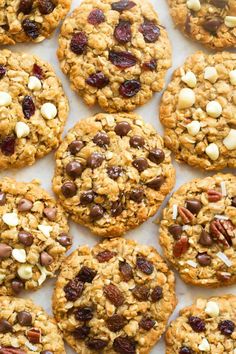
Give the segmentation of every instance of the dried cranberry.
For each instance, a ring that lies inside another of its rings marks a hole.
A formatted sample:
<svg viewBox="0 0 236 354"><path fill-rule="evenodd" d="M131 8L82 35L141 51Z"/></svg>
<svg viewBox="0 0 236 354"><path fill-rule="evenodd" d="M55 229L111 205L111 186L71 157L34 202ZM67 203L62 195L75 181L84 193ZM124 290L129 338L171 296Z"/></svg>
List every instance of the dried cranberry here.
<svg viewBox="0 0 236 354"><path fill-rule="evenodd" d="M139 270L148 275L152 274L154 270L154 266L153 266L152 262L148 261L146 258L142 257L137 257L137 259L136 264Z"/></svg>
<svg viewBox="0 0 236 354"><path fill-rule="evenodd" d="M38 7L41 14L46 15L52 13L55 8L55 4L50 0L39 0L38 3Z"/></svg>
<svg viewBox="0 0 236 354"><path fill-rule="evenodd" d="M189 348L185 346L181 347L181 348L179 352L179 354L193 354L193 351Z"/></svg>
<svg viewBox="0 0 236 354"><path fill-rule="evenodd" d="M121 52L114 51L110 51L109 56L109 60L116 66L123 69L128 68L134 66L137 62L137 60L135 56L129 52L125 51L119 51Z"/></svg>
<svg viewBox="0 0 236 354"><path fill-rule="evenodd" d="M92 319L93 317L93 309L90 307L79 307L76 312L75 314L75 318L80 321L88 321Z"/></svg>
<svg viewBox="0 0 236 354"><path fill-rule="evenodd" d="M87 342L86 340L86 344L90 349L98 351L99 349L99 351L107 346L108 342L100 339L89 339Z"/></svg>
<svg viewBox="0 0 236 354"><path fill-rule="evenodd" d="M124 316L116 314L113 315L107 319L107 325L110 331L115 332L119 331L125 326L126 322L126 320Z"/></svg>
<svg viewBox="0 0 236 354"><path fill-rule="evenodd" d="M18 11L23 13L24 14L29 14L32 10L33 4L33 0L20 0Z"/></svg>
<svg viewBox="0 0 236 354"><path fill-rule="evenodd" d="M33 39L35 39L39 36L40 32L40 24L32 20L26 19L22 22L22 25L23 29L27 36Z"/></svg>
<svg viewBox="0 0 236 354"><path fill-rule="evenodd" d="M132 32L131 31L131 23L128 21L121 20L117 26L116 27L114 31L114 36L117 41L122 44L123 44L127 43L131 41Z"/></svg>
<svg viewBox="0 0 236 354"><path fill-rule="evenodd" d="M188 320L188 322L192 328L195 332L201 332L205 331L206 327L205 329L205 324L204 320L201 319L201 318L194 316L190 316Z"/></svg>
<svg viewBox="0 0 236 354"><path fill-rule="evenodd" d="M145 285L136 285L136 286L132 291L133 295L137 300L142 301L147 301L149 296L150 291L148 287Z"/></svg>
<svg viewBox="0 0 236 354"><path fill-rule="evenodd" d="M234 332L235 328L235 324L232 321L228 320L223 320L225 321L220 321L219 326L218 324L218 329L220 330L223 335L228 336L232 336L230 335Z"/></svg>
<svg viewBox="0 0 236 354"><path fill-rule="evenodd" d="M156 286L153 290L151 294L151 296L152 302L156 302L160 300L162 297L163 299L163 291L162 287L158 286Z"/></svg>
<svg viewBox="0 0 236 354"><path fill-rule="evenodd" d="M147 71L151 70L149 71L153 71L156 70L157 66L157 61L156 59L152 59L152 60L148 62L144 62L142 66L142 69Z"/></svg>
<svg viewBox="0 0 236 354"><path fill-rule="evenodd" d="M75 339L84 339L89 335L90 329L88 326L84 325L80 327L78 327L74 330L73 335Z"/></svg>
<svg viewBox="0 0 236 354"><path fill-rule="evenodd" d="M88 283L92 283L93 280L97 273L97 272L90 268L85 266L83 266L80 270L76 278L80 281L84 283L86 282Z"/></svg>
<svg viewBox="0 0 236 354"><path fill-rule="evenodd" d="M75 278L68 282L68 283L64 288L65 296L68 301L74 301L78 299L82 294L84 286L83 282L82 282L77 278Z"/></svg>
<svg viewBox="0 0 236 354"><path fill-rule="evenodd" d="M140 327L147 331L150 331L154 326L156 322L150 318L149 317L145 317L145 315L141 320L139 324Z"/></svg>
<svg viewBox="0 0 236 354"><path fill-rule="evenodd" d="M104 286L104 294L107 299L114 305L117 307L121 306L124 303L125 299L122 293L117 286L113 284L109 284Z"/></svg>
<svg viewBox="0 0 236 354"><path fill-rule="evenodd" d="M26 119L28 119L32 116L34 115L35 111L35 105L31 96L25 96L22 102L22 107L23 113Z"/></svg>
<svg viewBox="0 0 236 354"><path fill-rule="evenodd" d="M145 20L143 24L139 27L139 30L143 35L145 42L150 43L156 42L160 35L160 31L159 27L156 26L152 21L146 20Z"/></svg>
<svg viewBox="0 0 236 354"><path fill-rule="evenodd" d="M100 72L97 72L91 75L86 79L86 83L91 86L96 88L101 89L108 85L109 84L109 80L108 77L105 76L104 73Z"/></svg>
<svg viewBox="0 0 236 354"><path fill-rule="evenodd" d="M135 354L136 352L136 344L133 338L127 337L123 337L122 336L115 338L115 339L113 343L113 348L115 352L122 354Z"/></svg>
<svg viewBox="0 0 236 354"><path fill-rule="evenodd" d="M16 137L14 136L8 136L3 139L2 138L1 145L1 152L6 156L10 156L14 154L15 150Z"/></svg>
<svg viewBox="0 0 236 354"><path fill-rule="evenodd" d="M131 266L125 261L120 261L119 264L119 269L122 276L123 280L127 282L131 279L133 278L133 271Z"/></svg>
<svg viewBox="0 0 236 354"><path fill-rule="evenodd" d="M90 13L88 17L88 22L93 25L97 25L103 23L105 21L105 17L103 11L100 9L93 9Z"/></svg>
<svg viewBox="0 0 236 354"><path fill-rule="evenodd" d="M120 95L124 97L125 98L130 98L134 96L140 91L141 87L140 81L136 80L132 79L134 80L127 80L123 83L120 86L119 91Z"/></svg>
<svg viewBox="0 0 236 354"><path fill-rule="evenodd" d="M43 77L43 71L41 67L35 63L33 66L32 73L33 75L37 77L37 78L41 80Z"/></svg>
<svg viewBox="0 0 236 354"><path fill-rule="evenodd" d="M87 44L88 40L86 34L83 32L77 32L73 34L70 44L70 47L71 51L78 55L80 55L85 51Z"/></svg>
<svg viewBox="0 0 236 354"><path fill-rule="evenodd" d="M0 65L0 79L1 79L5 76L6 72L6 68L4 66Z"/></svg>
<svg viewBox="0 0 236 354"><path fill-rule="evenodd" d="M103 251L97 254L96 257L96 258L99 262L100 263L107 262L116 255L116 253L108 250L104 250L106 251Z"/></svg>
<svg viewBox="0 0 236 354"><path fill-rule="evenodd" d="M135 6L137 5L132 1L126 0L120 0L122 1L115 2L111 4L111 6L112 10L120 12L120 13L126 10L129 10Z"/></svg>

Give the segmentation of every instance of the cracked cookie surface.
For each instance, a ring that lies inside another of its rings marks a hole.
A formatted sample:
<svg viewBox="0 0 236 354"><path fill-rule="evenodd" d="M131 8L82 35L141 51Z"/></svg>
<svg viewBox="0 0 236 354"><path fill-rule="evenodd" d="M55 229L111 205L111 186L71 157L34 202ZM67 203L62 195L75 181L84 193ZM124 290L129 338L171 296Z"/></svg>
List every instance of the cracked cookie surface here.
<svg viewBox="0 0 236 354"><path fill-rule="evenodd" d="M202 43L208 47L215 49L221 49L229 47L236 47L236 5L235 0L168 0L172 17L177 27L187 36Z"/></svg>
<svg viewBox="0 0 236 354"><path fill-rule="evenodd" d="M198 298L194 304L181 310L180 309L179 317L171 323L166 333L166 354L184 354L205 353L205 352L213 354L236 354L236 296L232 295L226 295L219 297L213 297L206 299L202 298Z"/></svg>
<svg viewBox="0 0 236 354"><path fill-rule="evenodd" d="M168 268L166 264L153 247L140 245L133 240L118 239L106 240L92 248L85 246L80 247L69 256L65 262L54 291L53 302L54 313L65 339L74 349L78 353L92 353L96 350L105 353L114 353L147 354L159 339L165 329L169 317L174 309L176 302L174 290L174 275Z"/></svg>
<svg viewBox="0 0 236 354"><path fill-rule="evenodd" d="M0 53L0 169L11 168L18 168L28 165L32 165L36 159L41 158L57 147L61 139L61 135L66 121L69 109L67 100L60 81L49 64L34 56L29 54L11 52L3 49Z"/></svg>
<svg viewBox="0 0 236 354"><path fill-rule="evenodd" d="M122 111L130 111L150 100L154 92L162 90L166 71L171 66L171 49L166 30L161 26L157 15L149 1L136 0L132 1L126 0L117 1L113 0L85 0L65 21L62 27L59 43L58 55L63 72L69 76L72 87L84 100L87 105L93 105L97 102L105 111L113 112Z"/></svg>
<svg viewBox="0 0 236 354"><path fill-rule="evenodd" d="M0 299L1 316L0 323L0 354L32 354L36 352L42 354L65 354L64 344L59 330L54 319L50 318L46 312L42 308L35 304L30 300L15 298L13 297L1 296Z"/></svg>
<svg viewBox="0 0 236 354"><path fill-rule="evenodd" d="M236 280L236 177L230 174L217 174L215 176L192 180L181 187L171 197L167 206L164 210L160 230L160 242L162 246L166 257L179 272L183 280L188 283L208 287L216 287L234 284Z"/></svg>
<svg viewBox="0 0 236 354"><path fill-rule="evenodd" d="M2 0L0 3L0 44L15 44L18 42L31 42L38 43L51 36L53 32L60 22L66 15L70 8L71 0Z"/></svg>
<svg viewBox="0 0 236 354"><path fill-rule="evenodd" d="M151 125L145 123L139 115L122 113L112 115L102 113L80 121L67 135L56 153L56 167L53 182L53 189L59 197L62 204L74 221L90 228L92 232L100 236L112 237L121 235L126 231L135 227L142 223L156 212L166 196L173 187L175 179L175 172L171 162L170 151L164 148L162 139Z"/></svg>
<svg viewBox="0 0 236 354"><path fill-rule="evenodd" d="M54 276L56 270L58 270L64 257L65 252L71 245L71 239L68 233L68 228L67 219L64 211L46 191L39 187L39 183L35 181L28 183L18 182L9 178L0 179L0 230L1 234L0 249L0 295L6 295L17 294L24 290L34 290L39 288L43 284L46 279Z"/></svg>
<svg viewBox="0 0 236 354"><path fill-rule="evenodd" d="M163 95L160 107L160 119L165 128L165 133L164 140L167 147L173 151L178 162L184 161L190 165L201 168L205 170L218 170L227 167L236 168L236 132L235 125L236 103L236 54L226 52L218 53L214 55L207 55L201 52L197 52L188 58L182 67L176 70L173 75L172 80Z"/></svg>

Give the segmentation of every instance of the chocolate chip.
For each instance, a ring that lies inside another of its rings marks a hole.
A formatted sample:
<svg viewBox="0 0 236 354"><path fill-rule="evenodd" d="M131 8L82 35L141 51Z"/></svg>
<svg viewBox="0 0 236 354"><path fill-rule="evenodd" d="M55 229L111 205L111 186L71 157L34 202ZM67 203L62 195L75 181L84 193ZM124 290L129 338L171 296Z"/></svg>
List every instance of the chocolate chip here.
<svg viewBox="0 0 236 354"><path fill-rule="evenodd" d="M156 286L153 290L151 294L151 296L152 302L156 302L160 300L162 297L163 299L163 291L162 287L158 286Z"/></svg>
<svg viewBox="0 0 236 354"><path fill-rule="evenodd" d="M19 242L26 246L30 246L34 243L33 242L34 239L32 234L26 231L23 230L19 232L18 235Z"/></svg>
<svg viewBox="0 0 236 354"><path fill-rule="evenodd" d="M235 323L230 320L223 320L222 322L221 320L218 326L219 331L220 330L223 335L227 336L231 336L235 329Z"/></svg>
<svg viewBox="0 0 236 354"><path fill-rule="evenodd" d="M139 148L144 146L145 145L145 141L143 137L138 135L135 135L131 137L130 140L130 146L134 148Z"/></svg>
<svg viewBox="0 0 236 354"><path fill-rule="evenodd" d="M104 147L110 144L110 139L108 135L106 133L102 132L98 132L93 139L93 142L100 147Z"/></svg>
<svg viewBox="0 0 236 354"><path fill-rule="evenodd" d="M156 322L150 318L145 316L144 316L139 323L139 326L144 329L144 330L149 331L153 328Z"/></svg>
<svg viewBox="0 0 236 354"><path fill-rule="evenodd" d="M120 337L116 337L113 343L113 348L115 352L122 354L135 354L136 352L136 343L133 338L127 337L129 336L124 337L122 336L118 336Z"/></svg>
<svg viewBox="0 0 236 354"><path fill-rule="evenodd" d="M199 200L193 199L189 200L186 200L186 207L192 214L197 215L201 209L202 208L202 204Z"/></svg>
<svg viewBox="0 0 236 354"><path fill-rule="evenodd" d="M118 177L120 177L123 171L123 169L121 167L117 166L112 166L107 168L107 173L109 177L110 178L114 180L118 179Z"/></svg>
<svg viewBox="0 0 236 354"><path fill-rule="evenodd" d="M91 190L87 190L89 191L86 191L82 193L81 192L80 198L80 202L82 205L86 205L91 204L94 200L95 195L93 191Z"/></svg>
<svg viewBox="0 0 236 354"><path fill-rule="evenodd" d="M83 171L83 166L79 161L73 160L75 161L72 161L67 164L65 169L67 174L68 175L74 179L81 176L81 175Z"/></svg>
<svg viewBox="0 0 236 354"><path fill-rule="evenodd" d="M53 261L53 257L46 252L44 250L40 255L40 263L41 265L46 267L50 265Z"/></svg>
<svg viewBox="0 0 236 354"><path fill-rule="evenodd" d="M25 198L23 198L18 202L17 207L18 211L22 212L29 211L31 210L33 206L33 202Z"/></svg>
<svg viewBox="0 0 236 354"><path fill-rule="evenodd" d="M134 289L132 291L133 296L138 300L141 301L147 301L149 296L150 291L149 288L145 285L136 285Z"/></svg>
<svg viewBox="0 0 236 354"><path fill-rule="evenodd" d="M137 268L144 273L148 275L151 275L153 273L154 269L153 263L150 260L149 262L146 258L139 256L138 255L136 262Z"/></svg>
<svg viewBox="0 0 236 354"><path fill-rule="evenodd" d="M154 190L159 191L161 187L164 183L165 181L165 177L163 176L159 176L155 178L154 179L147 183L146 182L146 186Z"/></svg>
<svg viewBox="0 0 236 354"><path fill-rule="evenodd" d="M119 216L122 212L124 209L122 202L119 199L118 201L112 202L111 205L111 215L114 217Z"/></svg>
<svg viewBox="0 0 236 354"><path fill-rule="evenodd" d="M113 332L117 332L121 330L125 325L126 324L126 320L124 316L117 314L115 314L113 315L107 319L107 326L109 330Z"/></svg>
<svg viewBox="0 0 236 354"><path fill-rule="evenodd" d="M133 161L132 164L139 172L143 172L145 170L149 167L148 162L146 159L141 157L142 158L138 158Z"/></svg>
<svg viewBox="0 0 236 354"><path fill-rule="evenodd" d="M190 316L188 320L188 322L193 330L196 332L202 332L206 330L205 324L204 320L203 320L200 318L196 316Z"/></svg>
<svg viewBox="0 0 236 354"><path fill-rule="evenodd" d="M211 18L207 18L203 23L203 28L208 32L213 33L211 34L216 34L218 30L223 23L223 19L219 17L209 17Z"/></svg>
<svg viewBox="0 0 236 354"><path fill-rule="evenodd" d="M93 169L97 168L101 166L104 160L104 156L100 153L99 152L95 152L93 153L88 157L87 162L88 167L89 167Z"/></svg>
<svg viewBox="0 0 236 354"><path fill-rule="evenodd" d="M25 326L31 326L32 324L32 316L30 312L24 311L20 311L22 312L18 312L17 316L17 320L20 325Z"/></svg>
<svg viewBox="0 0 236 354"><path fill-rule="evenodd" d="M6 201L6 194L5 193L0 191L0 206L1 206L5 205Z"/></svg>
<svg viewBox="0 0 236 354"><path fill-rule="evenodd" d="M13 327L12 326L7 320L3 319L1 319L0 322L0 333L6 333L11 332L13 331Z"/></svg>
<svg viewBox="0 0 236 354"><path fill-rule="evenodd" d="M58 241L63 247L67 247L72 245L72 237L65 233L61 233L59 236Z"/></svg>
<svg viewBox="0 0 236 354"><path fill-rule="evenodd" d="M96 204L94 205L90 208L90 216L91 220L96 221L100 219L104 216L104 209L99 205Z"/></svg>
<svg viewBox="0 0 236 354"><path fill-rule="evenodd" d="M233 197L231 203L232 206L235 207L236 207L236 197Z"/></svg>
<svg viewBox="0 0 236 354"><path fill-rule="evenodd" d="M78 327L74 330L73 335L74 338L77 339L84 339L89 335L90 329L88 326L84 325L79 327Z"/></svg>
<svg viewBox="0 0 236 354"><path fill-rule="evenodd" d="M119 270L123 279L123 280L127 282L133 278L133 272L132 268L129 263L128 263L125 261L119 261Z"/></svg>
<svg viewBox="0 0 236 354"><path fill-rule="evenodd" d="M46 216L48 220L53 221L55 221L57 213L57 209L53 207L47 207L46 209L45 207L43 212L45 216Z"/></svg>
<svg viewBox="0 0 236 354"><path fill-rule="evenodd" d="M175 224L173 224L169 226L168 229L168 230L175 240L178 240L182 234L182 226Z"/></svg>
<svg viewBox="0 0 236 354"><path fill-rule="evenodd" d="M141 203L144 198L144 191L141 189L133 189L130 194L130 199L137 203Z"/></svg>
<svg viewBox="0 0 236 354"><path fill-rule="evenodd" d="M211 264L211 260L212 261L210 256L205 252L203 253L199 253L196 258L198 262L201 266L207 266Z"/></svg>
<svg viewBox="0 0 236 354"><path fill-rule="evenodd" d="M228 0L211 0L211 3L218 8L222 9L226 7L228 4L229 3Z"/></svg>
<svg viewBox="0 0 236 354"><path fill-rule="evenodd" d="M69 144L68 148L71 154L74 155L75 155L80 152L80 150L84 147L84 143L82 141L78 140L74 140L73 142Z"/></svg>
<svg viewBox="0 0 236 354"><path fill-rule="evenodd" d="M24 284L21 280L17 279L13 279L11 283L11 285L12 289L15 294L19 294L24 288Z"/></svg>
<svg viewBox="0 0 236 354"><path fill-rule="evenodd" d="M200 239L199 237L198 243L202 245L203 246L207 246L205 247L212 246L213 242L213 240L210 235L209 233L204 230L203 229L200 235Z"/></svg>
<svg viewBox="0 0 236 354"><path fill-rule="evenodd" d="M62 185L61 190L62 192L65 197L66 198L70 198L76 195L77 189L77 187L74 182L70 181L67 181Z"/></svg>
<svg viewBox="0 0 236 354"><path fill-rule="evenodd" d="M8 245L3 243L0 243L0 260L6 258L10 257L12 252L12 248Z"/></svg>
<svg viewBox="0 0 236 354"><path fill-rule="evenodd" d="M193 354L193 351L188 347L184 346L180 348L179 354Z"/></svg>
<svg viewBox="0 0 236 354"><path fill-rule="evenodd" d="M150 151L148 155L148 159L156 164L159 164L163 162L165 158L165 154L164 154L163 150L156 148L158 149L154 149Z"/></svg>
<svg viewBox="0 0 236 354"><path fill-rule="evenodd" d="M115 130L115 132L118 136L122 137L127 135L131 129L131 127L129 123L125 121L124 121L117 123L114 130Z"/></svg>
<svg viewBox="0 0 236 354"><path fill-rule="evenodd" d="M77 277L81 282L86 283L92 283L93 280L97 273L96 271L91 268L90 268L86 266L82 266L82 267L79 272L77 276Z"/></svg>
<svg viewBox="0 0 236 354"><path fill-rule="evenodd" d="M84 321L83 322L91 320L93 317L93 308L84 306L85 307L79 307L76 312L75 314L75 318L80 321Z"/></svg>

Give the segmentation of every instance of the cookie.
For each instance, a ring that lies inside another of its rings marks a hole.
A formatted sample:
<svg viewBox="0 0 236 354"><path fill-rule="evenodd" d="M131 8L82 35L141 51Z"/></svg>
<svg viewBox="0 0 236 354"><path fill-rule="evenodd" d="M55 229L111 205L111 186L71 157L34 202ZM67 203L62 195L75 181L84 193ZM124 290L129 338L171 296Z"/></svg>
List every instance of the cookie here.
<svg viewBox="0 0 236 354"><path fill-rule="evenodd" d="M232 354L236 354L236 296L232 295L227 295L219 297L213 297L206 299L198 298L194 304L181 310L178 318L171 323L166 333L166 354L192 354L197 353Z"/></svg>
<svg viewBox="0 0 236 354"><path fill-rule="evenodd" d="M218 170L227 167L236 167L236 131L235 127L236 101L236 54L226 52L218 53L214 55L207 55L201 52L197 52L188 58L182 67L175 71L171 81L163 95L160 107L160 119L165 128L165 135L164 139L166 146L173 151L178 162L186 162L190 165L201 168L205 170Z"/></svg>
<svg viewBox="0 0 236 354"><path fill-rule="evenodd" d="M236 47L236 5L235 0L168 0L172 17L176 26L187 36L196 41L200 42L206 46L215 49L221 49L229 47Z"/></svg>
<svg viewBox="0 0 236 354"><path fill-rule="evenodd" d="M171 47L165 28L161 25L155 10L148 0L123 0L119 1L113 0L85 0L65 21L62 27L59 43L58 55L63 72L69 76L72 88L82 97L87 105L92 106L97 102L106 112L130 111L150 100L155 92L162 90L164 83L164 78L167 70L171 64Z"/></svg>
<svg viewBox="0 0 236 354"><path fill-rule="evenodd" d="M40 307L29 300L5 296L1 296L0 299L1 317L0 322L0 354L28 354L36 352L40 354L66 354L61 334L54 320L48 316L48 314Z"/></svg>
<svg viewBox="0 0 236 354"><path fill-rule="evenodd" d="M30 183L17 182L9 178L0 179L0 232L1 236L0 245L0 295L7 295L18 294L22 290L36 290L44 283L47 278L54 276L56 271L60 266L66 251L71 245L71 238L68 234L68 227L66 215L63 210L48 193L39 187L37 180Z"/></svg>
<svg viewBox="0 0 236 354"><path fill-rule="evenodd" d="M2 50L0 53L0 170L7 168L18 168L27 165L32 165L37 159L42 157L58 146L67 117L69 108L67 99L64 92L60 81L49 64L30 54L14 53L8 50Z"/></svg>
<svg viewBox="0 0 236 354"><path fill-rule="evenodd" d="M70 8L71 0L36 0L38 1L30 0L13 0L11 1L1 1L0 8L0 44L15 44L18 42L31 42L38 43L51 36L53 32L60 22L66 15Z"/></svg>
<svg viewBox="0 0 236 354"><path fill-rule="evenodd" d="M82 120L68 133L56 154L56 168L53 183L53 189L59 197L62 204L74 221L90 228L92 232L100 236L112 237L118 236L142 223L156 212L166 196L173 187L175 179L175 172L171 162L170 151L164 148L162 139L151 125L145 123L139 115L122 113L113 115L101 113L89 118Z"/></svg>
<svg viewBox="0 0 236 354"><path fill-rule="evenodd" d="M152 247L137 244L135 241L118 238L110 240L106 240L90 249L86 246L82 246L72 253L64 263L63 268L56 284L53 299L53 306L55 317L63 333L64 338L73 348L78 353L91 353L98 351L111 354L115 353L148 354L165 330L168 319L176 305L174 276L156 250Z"/></svg>
<svg viewBox="0 0 236 354"><path fill-rule="evenodd" d="M195 179L181 186L171 197L167 206L164 210L160 230L160 242L163 248L166 257L179 272L183 280L188 283L208 287L215 287L228 285L236 283L236 177L230 174L218 174L211 177L207 177L202 179Z"/></svg>

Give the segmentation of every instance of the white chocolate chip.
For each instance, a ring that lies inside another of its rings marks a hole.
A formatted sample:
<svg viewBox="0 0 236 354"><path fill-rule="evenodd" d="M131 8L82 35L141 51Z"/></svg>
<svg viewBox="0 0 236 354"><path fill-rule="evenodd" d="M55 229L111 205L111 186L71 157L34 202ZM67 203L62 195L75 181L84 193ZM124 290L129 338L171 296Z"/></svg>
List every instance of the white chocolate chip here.
<svg viewBox="0 0 236 354"><path fill-rule="evenodd" d="M236 16L226 16L224 22L227 27L232 28L236 27Z"/></svg>
<svg viewBox="0 0 236 354"><path fill-rule="evenodd" d="M218 74L216 68L214 67L206 67L204 71L204 79L205 79L211 82L211 83L215 83L216 82L218 78Z"/></svg>
<svg viewBox="0 0 236 354"><path fill-rule="evenodd" d="M188 131L188 133L192 136L196 136L200 130L201 126L200 127L200 122L198 121L193 121L186 126L186 127Z"/></svg>
<svg viewBox="0 0 236 354"><path fill-rule="evenodd" d="M21 263L25 263L26 261L26 251L23 249L13 249L12 253L12 257L17 261Z"/></svg>
<svg viewBox="0 0 236 354"><path fill-rule="evenodd" d="M209 343L206 338L203 338L202 342L198 345L200 346L198 346L199 350L207 352L210 351L210 347Z"/></svg>
<svg viewBox="0 0 236 354"><path fill-rule="evenodd" d="M49 237L50 237L50 232L51 232L53 228L49 225L44 225L40 224L39 226L38 224L38 229L42 232L44 236Z"/></svg>
<svg viewBox="0 0 236 354"><path fill-rule="evenodd" d="M12 99L10 94L6 92L0 91L0 107L3 106L9 106L11 104L12 100Z"/></svg>
<svg viewBox="0 0 236 354"><path fill-rule="evenodd" d="M218 146L214 143L212 143L208 145L205 150L206 154L208 155L210 159L214 161L218 159L219 155L219 150Z"/></svg>
<svg viewBox="0 0 236 354"><path fill-rule="evenodd" d="M197 81L196 77L194 73L190 71L189 71L183 76L182 77L182 81L187 84L190 88L194 88L196 85Z"/></svg>
<svg viewBox="0 0 236 354"><path fill-rule="evenodd" d="M28 82L28 87L30 90L34 90L36 91L41 90L42 86L41 81L35 76L30 76Z"/></svg>
<svg viewBox="0 0 236 354"><path fill-rule="evenodd" d="M215 317L219 316L219 314L220 312L218 303L217 303L213 301L208 301L206 305L205 312L206 313L211 317Z"/></svg>
<svg viewBox="0 0 236 354"><path fill-rule="evenodd" d="M195 11L199 11L201 8L201 4L199 0L188 0L187 3L187 7L192 10Z"/></svg>
<svg viewBox="0 0 236 354"><path fill-rule="evenodd" d="M236 350L235 348L233 354L236 354Z"/></svg>
<svg viewBox="0 0 236 354"><path fill-rule="evenodd" d="M236 70L231 70L233 71L230 71L229 75L231 84L234 85L236 85Z"/></svg>
<svg viewBox="0 0 236 354"><path fill-rule="evenodd" d="M14 213L7 213L3 214L2 218L3 222L9 226L13 226L11 227L17 226L19 222L17 214L13 212Z"/></svg>
<svg viewBox="0 0 236 354"><path fill-rule="evenodd" d="M26 123L22 122L17 122L15 127L15 131L18 138L22 138L28 136L30 132L30 128L29 127Z"/></svg>
<svg viewBox="0 0 236 354"><path fill-rule="evenodd" d="M28 264L24 264L19 267L17 272L21 279L25 279L26 280L31 279L33 274L32 270L32 266Z"/></svg>
<svg viewBox="0 0 236 354"><path fill-rule="evenodd" d="M211 101L207 104L206 108L206 112L207 110L208 115L214 118L216 118L220 116L222 112L222 107L219 102L215 101Z"/></svg>
<svg viewBox="0 0 236 354"><path fill-rule="evenodd" d="M193 90L189 88L182 88L179 94L178 107L180 109L188 108L194 105L195 101L195 94Z"/></svg>
<svg viewBox="0 0 236 354"><path fill-rule="evenodd" d="M41 286L46 279L48 275L49 276L52 277L53 275L54 274L50 272L44 267L39 264L37 264L37 266L39 269L41 273L41 274L38 280L38 284Z"/></svg>
<svg viewBox="0 0 236 354"><path fill-rule="evenodd" d="M47 102L49 103L44 103L41 108L41 113L44 118L49 120L54 119L57 115L57 109L55 105L51 103Z"/></svg>
<svg viewBox="0 0 236 354"><path fill-rule="evenodd" d="M236 131L235 129L231 129L228 135L224 138L223 143L228 150L232 150L236 149Z"/></svg>

